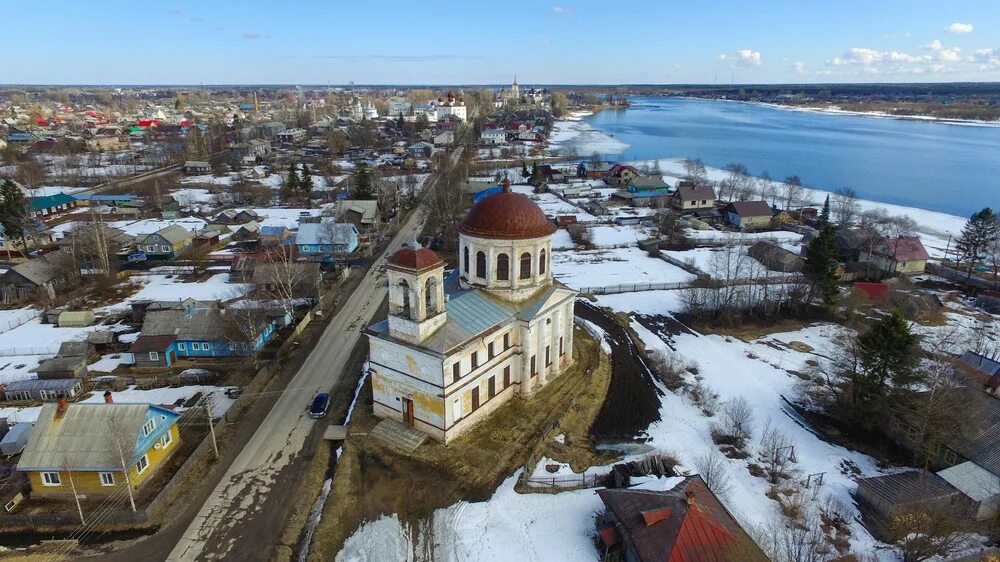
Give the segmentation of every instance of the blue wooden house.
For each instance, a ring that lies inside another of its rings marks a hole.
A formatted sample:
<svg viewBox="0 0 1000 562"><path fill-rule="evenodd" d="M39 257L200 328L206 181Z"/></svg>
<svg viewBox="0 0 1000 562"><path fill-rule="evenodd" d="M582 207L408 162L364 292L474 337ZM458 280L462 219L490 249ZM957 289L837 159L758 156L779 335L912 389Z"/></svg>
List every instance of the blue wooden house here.
<svg viewBox="0 0 1000 562"><path fill-rule="evenodd" d="M318 223L301 223L296 237L296 245L300 256L325 261L331 259L335 255L343 255L350 254L356 251L360 242L360 235L356 226L351 223L339 223L326 221Z"/></svg>
<svg viewBox="0 0 1000 562"><path fill-rule="evenodd" d="M233 309L223 310L217 302L201 302L189 299L172 308L146 311L140 335L130 348L137 367L171 367L177 360L199 358L248 356L258 351L271 340L281 318L262 310L259 314L241 314ZM244 327L248 323L256 323L252 340Z"/></svg>

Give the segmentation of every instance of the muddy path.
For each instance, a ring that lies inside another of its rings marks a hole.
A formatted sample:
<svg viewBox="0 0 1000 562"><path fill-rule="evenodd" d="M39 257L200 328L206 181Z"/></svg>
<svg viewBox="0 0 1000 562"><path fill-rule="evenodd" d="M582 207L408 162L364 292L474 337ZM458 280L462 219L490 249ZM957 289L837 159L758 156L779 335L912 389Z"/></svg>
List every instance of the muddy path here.
<svg viewBox="0 0 1000 562"><path fill-rule="evenodd" d="M660 391L642 353L629 332L619 324L617 320L608 313L586 302L577 300L575 307L575 315L600 327L607 335L611 349L612 376L608 394L590 430L591 439L597 444L637 440L650 424L660 419Z"/></svg>

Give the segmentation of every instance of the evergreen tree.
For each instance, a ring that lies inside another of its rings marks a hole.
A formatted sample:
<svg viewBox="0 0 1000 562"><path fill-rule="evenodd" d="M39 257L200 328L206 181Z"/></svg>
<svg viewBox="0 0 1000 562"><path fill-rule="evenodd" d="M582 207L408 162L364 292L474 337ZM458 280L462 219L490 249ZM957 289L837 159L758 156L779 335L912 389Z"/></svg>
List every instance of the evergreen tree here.
<svg viewBox="0 0 1000 562"><path fill-rule="evenodd" d="M301 182L300 189L307 195L311 192L313 187L312 176L311 172L306 163L302 163Z"/></svg>
<svg viewBox="0 0 1000 562"><path fill-rule="evenodd" d="M956 242L959 260L968 262L968 275L967 279L971 277L975 264L985 259L991 246L995 243L1000 235L1000 221L991 208L987 207L973 214L965 225Z"/></svg>
<svg viewBox="0 0 1000 562"><path fill-rule="evenodd" d="M367 200L373 198L372 192L370 175L366 167L362 165L357 168L353 175L353 185L352 199Z"/></svg>
<svg viewBox="0 0 1000 562"><path fill-rule="evenodd" d="M810 242L807 248L803 273L806 279L811 284L810 297L819 296L825 304L830 305L835 301L838 293L838 283L837 270L839 263L839 256L836 244L836 236L832 227L828 224L823 224L817 237Z"/></svg>
<svg viewBox="0 0 1000 562"><path fill-rule="evenodd" d="M829 193L825 199L820 216L821 223L828 223L830 218L830 198Z"/></svg>
<svg viewBox="0 0 1000 562"><path fill-rule="evenodd" d="M859 367L849 378L850 410L847 415L857 428L869 429L884 411L893 393L905 392L920 381L921 375L916 368L920 360L919 337L910 331L907 321L896 311L873 324L867 332L858 337L857 344Z"/></svg>
<svg viewBox="0 0 1000 562"><path fill-rule="evenodd" d="M296 165L292 163L289 168L288 177L285 187L286 193L286 197L291 197L297 194L300 188L300 184L298 174L296 169Z"/></svg>
<svg viewBox="0 0 1000 562"><path fill-rule="evenodd" d="M522 161L522 178L528 178L530 174L525 161L523 159Z"/></svg>
<svg viewBox="0 0 1000 562"><path fill-rule="evenodd" d="M538 186L541 182L542 177L541 172L537 164L538 163L533 161L530 174L530 184Z"/></svg>
<svg viewBox="0 0 1000 562"><path fill-rule="evenodd" d="M24 249L27 250L25 228L28 224L27 199L22 191L13 181L3 180L0 190L0 224L6 237L12 240L20 237Z"/></svg>

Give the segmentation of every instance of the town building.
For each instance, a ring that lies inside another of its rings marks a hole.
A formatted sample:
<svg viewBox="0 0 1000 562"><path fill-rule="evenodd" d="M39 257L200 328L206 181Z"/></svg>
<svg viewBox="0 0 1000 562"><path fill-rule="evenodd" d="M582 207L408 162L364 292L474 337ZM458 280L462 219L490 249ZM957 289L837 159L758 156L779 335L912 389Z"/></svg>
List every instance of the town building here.
<svg viewBox="0 0 1000 562"><path fill-rule="evenodd" d="M300 255L309 259L314 259L324 261L331 259L336 255L343 255L352 253L357 250L360 242L359 232L355 224L334 222L331 217L319 223L301 223L295 241Z"/></svg>
<svg viewBox="0 0 1000 562"><path fill-rule="evenodd" d="M697 184L690 182L682 182L673 193L671 197L671 203L674 208L682 211L703 210L713 209L715 204L716 196L713 187L709 185Z"/></svg>
<svg viewBox="0 0 1000 562"><path fill-rule="evenodd" d="M145 254L148 259L161 260L169 260L174 258L186 248L191 245L194 235L180 225L172 225L137 239L137 248Z"/></svg>
<svg viewBox="0 0 1000 562"><path fill-rule="evenodd" d="M632 562L728 562L732 561L765 562L769 559L711 491L699 475L686 477L670 490L624 489L602 489L597 492L607 509L598 519L600 541L603 548L620 554L620 559Z"/></svg>
<svg viewBox="0 0 1000 562"><path fill-rule="evenodd" d="M455 91L449 91L445 99L439 98L434 107L437 121L442 121L449 118L453 118L459 121L466 121L467 115L467 109L463 100L459 96L457 99Z"/></svg>
<svg viewBox="0 0 1000 562"><path fill-rule="evenodd" d="M27 473L33 496L57 496L76 493L82 495L106 495L120 491L122 486L131 485L133 489L139 489L175 451L180 440L177 424L180 415L163 407L147 404L118 404L111 402L111 393L106 393L106 403L84 403L68 404L65 399L44 405L17 465L18 471Z"/></svg>
<svg viewBox="0 0 1000 562"><path fill-rule="evenodd" d="M528 196L511 192L509 180L504 181L503 190L476 203L458 228L460 266L445 279L444 264L433 251L414 242L395 254L388 265L389 318L367 328L375 415L396 419L445 443L464 433L513 396L530 397L572 364L573 308L576 292L553 280L550 261L552 236L557 228Z"/></svg>
<svg viewBox="0 0 1000 562"><path fill-rule="evenodd" d="M770 227L772 217L774 213L770 206L764 201L740 201L730 203L724 210L725 217L729 224L742 230L754 230Z"/></svg>

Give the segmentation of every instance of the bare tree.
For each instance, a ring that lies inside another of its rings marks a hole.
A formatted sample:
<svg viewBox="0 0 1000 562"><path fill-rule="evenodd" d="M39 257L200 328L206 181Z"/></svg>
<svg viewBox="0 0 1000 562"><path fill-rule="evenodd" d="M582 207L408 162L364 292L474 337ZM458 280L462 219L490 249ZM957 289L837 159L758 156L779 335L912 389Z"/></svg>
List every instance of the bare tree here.
<svg viewBox="0 0 1000 562"><path fill-rule="evenodd" d="M317 287L319 276L318 265L314 263L297 262L293 246L282 244L270 249L267 253L263 254L259 263L255 267L260 273L260 282L251 293L277 302L287 315L293 313L296 299L314 298L313 292Z"/></svg>
<svg viewBox="0 0 1000 562"><path fill-rule="evenodd" d="M132 512L136 511L136 507L133 489L129 472L135 466L131 463L136 444L134 440L135 432L126 426L121 412L116 411L108 418L107 425L106 444L109 461L120 469L124 479Z"/></svg>
<svg viewBox="0 0 1000 562"><path fill-rule="evenodd" d="M784 210L791 210L793 207L802 206L804 198L804 190L800 179L796 176L788 176L783 182L781 188Z"/></svg>
<svg viewBox="0 0 1000 562"><path fill-rule="evenodd" d="M756 542L773 562L824 562L831 559L836 553L826 540L821 522L816 516L809 514L802 521L790 522L776 517L762 526L752 527L749 532Z"/></svg>
<svg viewBox="0 0 1000 562"><path fill-rule="evenodd" d="M833 195L831 202L831 213L835 223L841 226L849 226L854 223L860 212L860 206L856 191L852 188L848 187L844 187L837 190Z"/></svg>
<svg viewBox="0 0 1000 562"><path fill-rule="evenodd" d="M753 409L748 400L743 396L728 400L723 410L723 421L722 430L728 435L743 441L747 440L751 438L754 426L754 420Z"/></svg>
<svg viewBox="0 0 1000 562"><path fill-rule="evenodd" d="M86 525L79 494L78 494L73 475L73 466L68 457L64 452L62 462L63 472L66 474L76 506L80 520L81 525Z"/></svg>
<svg viewBox="0 0 1000 562"><path fill-rule="evenodd" d="M694 158L696 159L688 159L684 160L685 179L701 184L707 180L707 174L705 165L700 159Z"/></svg>
<svg viewBox="0 0 1000 562"><path fill-rule="evenodd" d="M695 460L695 467L699 474L705 482L706 486L717 496L725 498L731 489L730 478L726 466L726 460L721 454L716 451L707 451L699 455Z"/></svg>
<svg viewBox="0 0 1000 562"><path fill-rule="evenodd" d="M758 448L757 457L762 466L768 481L772 485L777 484L784 478L789 478L794 462L794 447L790 439L776 427L771 424L772 420L768 419L764 426Z"/></svg>

